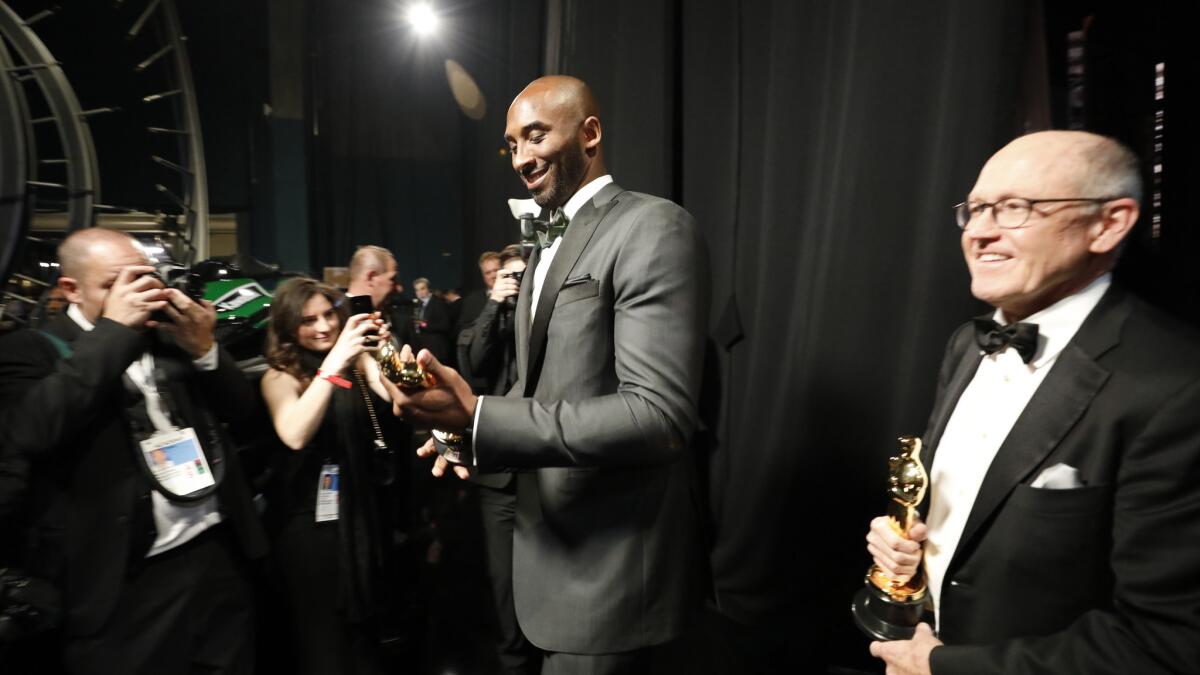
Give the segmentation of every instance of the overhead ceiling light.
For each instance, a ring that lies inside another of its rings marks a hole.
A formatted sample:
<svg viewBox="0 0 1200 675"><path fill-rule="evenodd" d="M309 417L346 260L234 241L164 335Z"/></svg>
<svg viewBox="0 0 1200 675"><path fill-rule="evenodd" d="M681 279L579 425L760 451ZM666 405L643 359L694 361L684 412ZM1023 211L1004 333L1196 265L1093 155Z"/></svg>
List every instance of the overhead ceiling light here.
<svg viewBox="0 0 1200 675"><path fill-rule="evenodd" d="M435 32L440 22L440 19L430 4L423 2L419 2L408 6L406 13L406 19L414 31L419 35L429 35Z"/></svg>

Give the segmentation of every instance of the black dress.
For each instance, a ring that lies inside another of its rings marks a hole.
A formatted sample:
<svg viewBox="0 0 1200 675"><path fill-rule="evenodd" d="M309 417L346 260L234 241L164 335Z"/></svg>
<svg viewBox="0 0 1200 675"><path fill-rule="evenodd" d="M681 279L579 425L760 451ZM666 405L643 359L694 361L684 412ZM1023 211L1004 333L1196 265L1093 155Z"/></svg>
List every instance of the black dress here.
<svg viewBox="0 0 1200 675"><path fill-rule="evenodd" d="M396 493L406 482L395 477L398 456L407 450L408 439L405 430L391 422L390 405L367 388L391 451L390 455L375 450L375 435L358 382L346 375L356 385L348 389L335 388L321 425L310 443L298 452L281 447L265 517L273 538L273 551L288 603L290 644L300 673L370 673L387 671L379 646L380 628L398 600L397 589L401 576L391 544L401 502ZM315 506L322 465L335 464L339 467L339 518L335 521L315 522Z"/></svg>

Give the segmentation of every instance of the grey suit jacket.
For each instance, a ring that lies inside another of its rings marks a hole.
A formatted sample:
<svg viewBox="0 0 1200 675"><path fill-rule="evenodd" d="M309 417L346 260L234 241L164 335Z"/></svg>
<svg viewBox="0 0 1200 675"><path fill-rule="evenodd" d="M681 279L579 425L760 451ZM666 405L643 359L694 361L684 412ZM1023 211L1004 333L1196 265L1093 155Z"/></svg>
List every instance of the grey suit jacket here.
<svg viewBox="0 0 1200 675"><path fill-rule="evenodd" d="M941 637L947 645L931 652L934 675L1025 673L1194 673L1200 658L1200 428L1200 342L1194 332L1112 286L1056 361L996 454L972 506L960 542L949 564L941 600ZM937 447L952 411L979 366L980 356L969 322L952 337L939 382L939 392L926 437L926 463L935 467ZM1085 486L1073 489L1031 488L1039 472L1060 462L1078 469Z"/></svg>
<svg viewBox="0 0 1200 675"><path fill-rule="evenodd" d="M697 595L697 514L688 493L694 476L687 443L695 426L709 295L707 253L690 214L671 202L607 185L575 215L546 275L535 320L530 323L531 283L523 284L517 310L517 348L519 379L507 398L485 397L478 414L475 450L480 469L532 469L519 475L514 555L514 600L521 629L533 644L545 650L593 654L626 651L665 642L679 635L686 611ZM531 280L539 259L536 252L525 278Z"/></svg>

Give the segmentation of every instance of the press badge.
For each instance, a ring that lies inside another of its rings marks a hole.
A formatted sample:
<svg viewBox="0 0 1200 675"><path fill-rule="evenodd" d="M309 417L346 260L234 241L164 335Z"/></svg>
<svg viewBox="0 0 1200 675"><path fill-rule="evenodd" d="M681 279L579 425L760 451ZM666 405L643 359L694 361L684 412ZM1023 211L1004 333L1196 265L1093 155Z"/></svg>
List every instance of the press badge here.
<svg viewBox="0 0 1200 675"><path fill-rule="evenodd" d="M175 495L188 495L214 485L215 481L194 430L190 427L157 433L140 443L147 466L150 467L156 481L168 492Z"/></svg>
<svg viewBox="0 0 1200 675"><path fill-rule="evenodd" d="M339 516L339 466L332 464L325 464L321 468L317 492L315 514L315 522L336 521Z"/></svg>

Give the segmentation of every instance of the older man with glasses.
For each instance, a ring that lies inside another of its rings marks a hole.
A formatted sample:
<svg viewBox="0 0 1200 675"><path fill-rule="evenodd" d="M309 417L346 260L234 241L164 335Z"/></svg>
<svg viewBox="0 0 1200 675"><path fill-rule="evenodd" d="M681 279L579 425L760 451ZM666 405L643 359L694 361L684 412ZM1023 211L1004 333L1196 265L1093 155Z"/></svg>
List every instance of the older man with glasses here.
<svg viewBox="0 0 1200 675"><path fill-rule="evenodd" d="M922 623L911 640L871 643L871 653L887 663L889 673L1194 673L1200 661L1200 360L1200 343L1191 331L1138 300L1111 280L1123 240L1137 221L1142 188L1136 156L1113 140L1083 132L1034 133L1014 140L988 160L967 200L955 208L973 294L996 310L961 327L951 338L938 380L938 393L926 434L923 461L930 469L930 495L923 521L902 538L883 517L873 520L866 540L876 564L895 578L910 578L922 567L928 581L930 626Z"/></svg>

